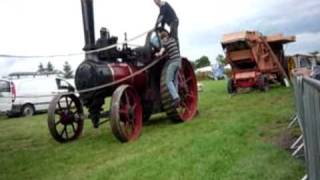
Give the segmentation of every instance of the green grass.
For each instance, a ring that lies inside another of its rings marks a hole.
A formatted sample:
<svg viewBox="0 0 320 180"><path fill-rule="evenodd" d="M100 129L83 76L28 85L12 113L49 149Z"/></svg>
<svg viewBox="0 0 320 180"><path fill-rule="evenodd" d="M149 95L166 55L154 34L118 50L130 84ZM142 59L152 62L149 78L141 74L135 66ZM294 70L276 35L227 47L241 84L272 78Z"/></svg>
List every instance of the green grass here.
<svg viewBox="0 0 320 180"><path fill-rule="evenodd" d="M83 136L74 142L66 144L60 144L54 141L49 134L46 122L46 115L40 115L27 119L23 118L9 119L0 118L0 179L125 179L210 179L241 180L258 179L275 180L279 179L288 180L301 178L305 172L302 162L292 158L288 152L269 140L281 132L287 124L293 112L292 93L291 89L276 87L267 93L253 92L232 97L225 92L225 82L205 81L204 90L200 95L200 115L191 122L180 124L174 124L164 116L157 116L152 119L150 124L143 127L143 134L137 141L126 144L119 143L114 137L108 124L104 124L100 129L96 130L91 127L91 123L87 120Z"/></svg>

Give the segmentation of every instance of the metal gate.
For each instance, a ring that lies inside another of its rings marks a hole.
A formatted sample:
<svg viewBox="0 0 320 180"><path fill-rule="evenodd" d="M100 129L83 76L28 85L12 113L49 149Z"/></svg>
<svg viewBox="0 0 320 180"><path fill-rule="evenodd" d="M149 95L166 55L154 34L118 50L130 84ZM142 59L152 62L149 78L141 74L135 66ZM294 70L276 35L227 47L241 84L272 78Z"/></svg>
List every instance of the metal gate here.
<svg viewBox="0 0 320 180"><path fill-rule="evenodd" d="M294 76L292 80L293 81L295 96L295 100L297 115L296 117L298 121L302 131L303 135L306 165L307 175L306 177L310 180L320 180L320 81L307 77L298 76Z"/></svg>

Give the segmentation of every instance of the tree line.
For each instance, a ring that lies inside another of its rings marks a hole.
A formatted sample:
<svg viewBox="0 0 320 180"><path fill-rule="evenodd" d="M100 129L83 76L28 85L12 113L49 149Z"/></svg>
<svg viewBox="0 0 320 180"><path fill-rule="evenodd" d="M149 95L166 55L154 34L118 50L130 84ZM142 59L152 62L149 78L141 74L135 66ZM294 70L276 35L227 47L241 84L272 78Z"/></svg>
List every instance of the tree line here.
<svg viewBox="0 0 320 180"><path fill-rule="evenodd" d="M41 63L39 64L37 73L38 72L41 73L62 73L65 79L66 78L74 78L74 76L72 68L68 61L65 61L64 65L63 66L63 70L62 72L56 69L55 68L51 62L49 61L45 66ZM209 59L208 56L203 56L193 61L191 61L192 64L195 69L201 68L203 67L210 66L211 64ZM225 57L223 55L219 54L216 58L217 63L223 65L223 66L227 64Z"/></svg>
<svg viewBox="0 0 320 180"><path fill-rule="evenodd" d="M195 69L201 68L203 67L210 66L211 64L209 58L207 56L203 56L198 59L195 59L197 60L191 62ZM218 54L216 58L216 62L220 65L224 66L228 64L225 56L221 54ZM320 53L319 51L312 51L314 52L309 52L309 54L317 59L318 59L318 56Z"/></svg>
<svg viewBox="0 0 320 180"><path fill-rule="evenodd" d="M55 73L59 74L59 73L63 74L63 77L66 78L72 78L74 77L72 68L71 67L71 66L68 61L65 61L64 66L63 64L63 69L62 73L60 70L55 69L55 68L51 62L50 61L46 64L46 68L42 63L39 64L37 72L45 74L50 73Z"/></svg>
<svg viewBox="0 0 320 180"><path fill-rule="evenodd" d="M207 55L206 57L205 55L203 56L198 59L197 59L194 61L192 63L195 69L201 68L203 67L210 66L211 64L209 59ZM227 63L226 59L223 54L218 54L216 58L216 62L220 65L225 66Z"/></svg>

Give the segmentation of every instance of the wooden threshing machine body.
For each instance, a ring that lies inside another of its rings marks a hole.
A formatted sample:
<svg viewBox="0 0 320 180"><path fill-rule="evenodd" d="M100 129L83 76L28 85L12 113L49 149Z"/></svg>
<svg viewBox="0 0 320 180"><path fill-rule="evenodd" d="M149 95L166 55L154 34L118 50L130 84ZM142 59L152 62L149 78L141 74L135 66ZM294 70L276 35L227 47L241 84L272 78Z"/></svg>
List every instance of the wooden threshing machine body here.
<svg viewBox="0 0 320 180"><path fill-rule="evenodd" d="M295 41L295 36L288 36L286 37L281 34L278 34L270 36L263 36L261 33L253 31L243 31L245 32L240 32L224 35L222 42L222 46L225 51L227 60L232 68L230 87L234 92L237 88L252 87L256 87L265 88L269 82L271 82L274 80L278 80L280 81L288 76L283 65L285 60L284 55L283 45L287 43Z"/></svg>

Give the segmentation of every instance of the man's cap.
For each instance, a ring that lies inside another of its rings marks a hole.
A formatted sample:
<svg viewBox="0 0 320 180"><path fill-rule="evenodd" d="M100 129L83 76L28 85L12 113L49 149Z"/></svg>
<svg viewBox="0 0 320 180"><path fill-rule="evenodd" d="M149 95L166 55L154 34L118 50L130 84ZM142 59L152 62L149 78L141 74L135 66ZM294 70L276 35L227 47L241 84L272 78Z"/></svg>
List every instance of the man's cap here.
<svg viewBox="0 0 320 180"><path fill-rule="evenodd" d="M99 30L102 32L107 32L107 28L103 27Z"/></svg>

